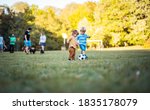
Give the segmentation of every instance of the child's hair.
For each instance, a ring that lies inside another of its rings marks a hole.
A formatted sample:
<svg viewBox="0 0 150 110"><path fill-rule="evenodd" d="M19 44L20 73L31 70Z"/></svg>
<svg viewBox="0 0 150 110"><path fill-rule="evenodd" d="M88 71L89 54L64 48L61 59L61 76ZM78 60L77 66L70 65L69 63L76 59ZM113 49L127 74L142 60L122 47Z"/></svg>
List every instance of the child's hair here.
<svg viewBox="0 0 150 110"><path fill-rule="evenodd" d="M86 28L85 27L81 27L80 30L81 31L86 32Z"/></svg>
<svg viewBox="0 0 150 110"><path fill-rule="evenodd" d="M72 35L76 34L77 36L79 34L77 30L73 30L72 33Z"/></svg>
<svg viewBox="0 0 150 110"><path fill-rule="evenodd" d="M32 28L28 28L28 30L32 30Z"/></svg>

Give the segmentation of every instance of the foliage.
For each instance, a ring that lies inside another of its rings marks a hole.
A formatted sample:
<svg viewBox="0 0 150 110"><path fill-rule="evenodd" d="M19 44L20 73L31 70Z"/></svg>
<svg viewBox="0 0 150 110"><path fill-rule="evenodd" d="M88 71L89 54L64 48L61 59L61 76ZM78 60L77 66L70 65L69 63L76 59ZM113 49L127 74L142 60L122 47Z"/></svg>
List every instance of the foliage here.
<svg viewBox="0 0 150 110"><path fill-rule="evenodd" d="M105 38L105 34L107 38L107 35L111 36L112 38L117 37L117 36L114 36L113 33L120 35L118 37L118 42L110 42L114 39L110 39L108 40L109 44L110 45L114 46L118 44L118 45L122 45L124 41L125 42L126 42L130 45L143 45L146 40L149 36L150 30L149 32L148 26L149 28L148 21L150 18L150 13L149 15L150 10L149 5L150 5L150 1L148 0L107 0L100 2L97 6L95 13L95 15L96 23L104 28L103 33L100 35L104 36L104 40Z"/></svg>
<svg viewBox="0 0 150 110"><path fill-rule="evenodd" d="M60 49L63 43L62 33L66 33L69 37L71 34L71 30L78 29L84 25L87 29L87 33L92 39L99 40L104 40L104 46L107 47L124 46L125 43L130 46L131 45L143 45L150 37L150 0L101 0L98 2L91 2L89 1L82 4L78 4L74 3L68 4L64 9L58 9L54 7L50 6L46 7L42 9L35 5L30 6L24 2L18 2L11 7L10 6L11 14L9 15L2 15L0 19L2 23L0 25L1 30L0 31L4 36L7 42L8 41L7 36L12 33L15 33L18 38L19 45L21 48L22 39L24 32L28 27L32 27L33 29L31 33L34 45L38 45L40 33L44 32L48 38L46 42L50 43L48 49Z"/></svg>
<svg viewBox="0 0 150 110"><path fill-rule="evenodd" d="M150 37L144 44L144 48L150 48Z"/></svg>
<svg viewBox="0 0 150 110"><path fill-rule="evenodd" d="M28 10L29 9L29 5L27 3L23 2L18 2L14 4L11 8L12 10L18 13L21 13L19 12L24 13L25 13L27 9Z"/></svg>

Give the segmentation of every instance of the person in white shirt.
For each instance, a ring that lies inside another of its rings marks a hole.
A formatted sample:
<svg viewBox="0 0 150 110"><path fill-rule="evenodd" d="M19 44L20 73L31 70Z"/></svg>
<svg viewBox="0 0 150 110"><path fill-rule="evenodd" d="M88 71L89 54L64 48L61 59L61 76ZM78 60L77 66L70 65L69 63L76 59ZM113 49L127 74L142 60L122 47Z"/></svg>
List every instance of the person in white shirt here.
<svg viewBox="0 0 150 110"><path fill-rule="evenodd" d="M2 35L0 33L0 52L3 52L4 46L6 49L6 46Z"/></svg>
<svg viewBox="0 0 150 110"><path fill-rule="evenodd" d="M39 51L43 54L44 53L44 49L46 45L46 35L42 33L41 34L39 43L41 47L41 51Z"/></svg>

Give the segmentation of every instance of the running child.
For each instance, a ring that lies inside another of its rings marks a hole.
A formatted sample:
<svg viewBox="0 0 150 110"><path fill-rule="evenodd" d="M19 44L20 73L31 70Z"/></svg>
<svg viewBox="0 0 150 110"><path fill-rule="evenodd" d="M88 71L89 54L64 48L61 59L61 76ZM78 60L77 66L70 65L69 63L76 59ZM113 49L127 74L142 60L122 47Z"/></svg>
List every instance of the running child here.
<svg viewBox="0 0 150 110"><path fill-rule="evenodd" d="M91 38L86 34L85 35L86 29L85 27L81 27L80 32L80 33L77 37L77 39L79 46L81 50L81 54L87 59L88 58L85 52L87 47L87 38Z"/></svg>
<svg viewBox="0 0 150 110"><path fill-rule="evenodd" d="M33 29L29 28L25 31L24 37L24 41L25 49L25 53L28 54L29 53L29 49L31 46L30 33L30 31Z"/></svg>
<svg viewBox="0 0 150 110"><path fill-rule="evenodd" d="M69 56L68 60L75 60L75 56L76 50L78 44L76 40L77 35L79 34L77 30L73 30L75 31L72 31L72 35L71 36L67 41L67 42L69 45Z"/></svg>

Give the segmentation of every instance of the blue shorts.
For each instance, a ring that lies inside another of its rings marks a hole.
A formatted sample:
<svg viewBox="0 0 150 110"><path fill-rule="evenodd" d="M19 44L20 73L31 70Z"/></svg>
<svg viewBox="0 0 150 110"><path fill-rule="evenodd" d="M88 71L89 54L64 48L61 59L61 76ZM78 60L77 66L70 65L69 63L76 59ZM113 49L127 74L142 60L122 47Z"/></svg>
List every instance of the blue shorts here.
<svg viewBox="0 0 150 110"><path fill-rule="evenodd" d="M24 45L27 47L31 47L31 41L30 40L28 41L24 41Z"/></svg>
<svg viewBox="0 0 150 110"><path fill-rule="evenodd" d="M40 46L46 46L46 43L40 43Z"/></svg>
<svg viewBox="0 0 150 110"><path fill-rule="evenodd" d="M3 44L0 44L0 49L3 50Z"/></svg>
<svg viewBox="0 0 150 110"><path fill-rule="evenodd" d="M86 51L86 45L81 44L79 45L81 50L82 51Z"/></svg>

